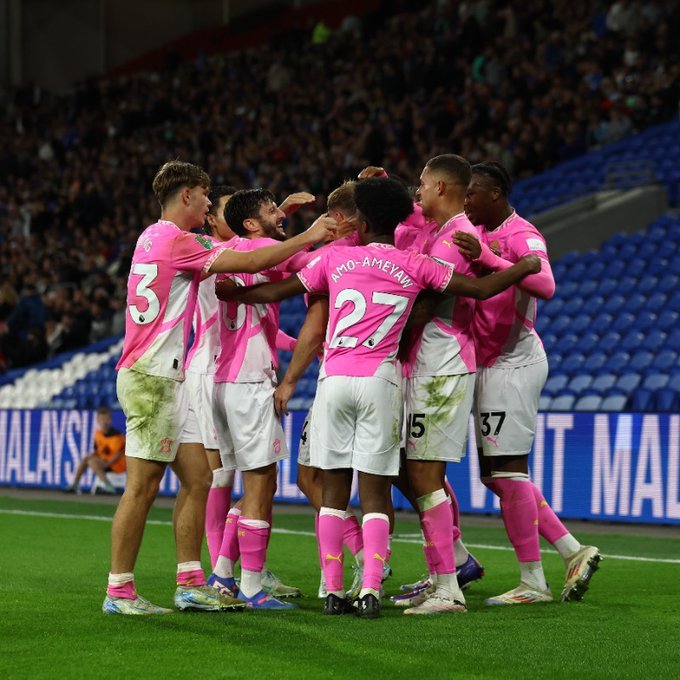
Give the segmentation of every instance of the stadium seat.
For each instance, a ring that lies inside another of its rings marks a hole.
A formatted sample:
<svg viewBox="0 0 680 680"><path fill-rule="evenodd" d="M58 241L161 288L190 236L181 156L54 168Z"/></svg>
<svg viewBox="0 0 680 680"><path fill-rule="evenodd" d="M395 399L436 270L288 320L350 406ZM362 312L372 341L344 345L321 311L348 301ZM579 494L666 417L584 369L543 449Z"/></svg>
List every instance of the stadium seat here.
<svg viewBox="0 0 680 680"><path fill-rule="evenodd" d="M666 333L656 328L652 328L644 337L644 346L651 351L658 351L666 344L668 337Z"/></svg>
<svg viewBox="0 0 680 680"><path fill-rule="evenodd" d="M624 372L629 366L631 357L627 352L620 350L615 352L608 359L604 367L608 372L620 374Z"/></svg>
<svg viewBox="0 0 680 680"><path fill-rule="evenodd" d="M617 316L613 321L611 329L619 333L623 333L633 326L635 322L635 317L631 312L624 311ZM627 310L627 304L626 307Z"/></svg>
<svg viewBox="0 0 680 680"><path fill-rule="evenodd" d="M623 350L630 352L646 345L646 339L644 334L638 330L635 329L628 331L621 341L620 346Z"/></svg>
<svg viewBox="0 0 680 680"><path fill-rule="evenodd" d="M666 337L665 342L665 348L676 351L680 349L680 324L670 331Z"/></svg>
<svg viewBox="0 0 680 680"><path fill-rule="evenodd" d="M655 356L652 355L650 364L652 367L661 371L668 371L673 367L678 365L679 362L678 357L678 352L671 349L665 349Z"/></svg>
<svg viewBox="0 0 680 680"><path fill-rule="evenodd" d="M636 373L626 373L618 378L616 382L615 388L626 393L629 393L636 389L640 384L642 379L640 374Z"/></svg>
<svg viewBox="0 0 680 680"><path fill-rule="evenodd" d="M542 394L539 399L539 412L544 412L550 410L551 397L546 394Z"/></svg>
<svg viewBox="0 0 680 680"><path fill-rule="evenodd" d="M638 292L634 292L630 294L627 294L627 302L625 306L626 311L634 314L646 307L647 300L647 296L645 294ZM623 290L620 292L625 294Z"/></svg>
<svg viewBox="0 0 680 680"><path fill-rule="evenodd" d="M644 412L654 410L653 395L651 391L643 388L637 388L632 394L629 400L628 405L629 410L637 412Z"/></svg>
<svg viewBox="0 0 680 680"><path fill-rule="evenodd" d="M562 334L565 331L570 328L571 324L571 318L566 315L560 315L552 322L550 326L550 330L554 333L558 335Z"/></svg>
<svg viewBox="0 0 680 680"><path fill-rule="evenodd" d="M636 371L641 371L652 365L655 359L655 355L647 350L640 350L633 354L629 364L630 368ZM676 356L677 358L677 354L673 353Z"/></svg>
<svg viewBox="0 0 680 680"><path fill-rule="evenodd" d="M576 348L579 342L579 337L574 333L568 333L560 338L557 342L555 348L557 351L563 354L568 354L575 348Z"/></svg>
<svg viewBox="0 0 680 680"><path fill-rule="evenodd" d="M662 412L676 412L680 411L680 393L674 389L666 387L658 390L654 393L655 407L656 410Z"/></svg>
<svg viewBox="0 0 680 680"><path fill-rule="evenodd" d="M622 335L616 331L609 331L600 338L599 346L601 350L606 352L611 353L621 349Z"/></svg>
<svg viewBox="0 0 680 680"><path fill-rule="evenodd" d="M601 394L612 388L615 384L617 380L617 376L611 373L606 373L598 376L594 379L591 385L591 389L595 390Z"/></svg>
<svg viewBox="0 0 680 680"><path fill-rule="evenodd" d="M555 395L565 389L569 381L568 375L562 374L560 375L551 375L547 380L543 388L543 393L550 395Z"/></svg>
<svg viewBox="0 0 680 680"><path fill-rule="evenodd" d="M602 398L598 395L587 395L579 398L574 405L574 411L598 411L602 402Z"/></svg>
<svg viewBox="0 0 680 680"><path fill-rule="evenodd" d="M601 341L598 335L591 332L581 336L579 340L578 345L579 350L588 356L597 349L599 349L601 345Z"/></svg>
<svg viewBox="0 0 680 680"><path fill-rule="evenodd" d="M572 411L575 398L573 394L563 394L559 396L554 398L553 398L550 404L550 411Z"/></svg>
<svg viewBox="0 0 680 680"><path fill-rule="evenodd" d="M628 398L624 395L616 394L604 398L600 405L600 411L609 412L620 412L624 410Z"/></svg>
<svg viewBox="0 0 680 680"><path fill-rule="evenodd" d="M586 358L583 354L577 352L569 355L562 361L561 368L566 374L572 375L583 368Z"/></svg>
<svg viewBox="0 0 680 680"><path fill-rule="evenodd" d="M607 312L600 312L594 318L591 324L591 329L592 331L601 335L609 330L613 321L613 315Z"/></svg>
<svg viewBox="0 0 680 680"><path fill-rule="evenodd" d="M590 375L584 375L586 374L576 376L569 381L567 388L570 392L571 391L577 395L581 394L584 390L590 387L593 381L593 377Z"/></svg>
<svg viewBox="0 0 680 680"><path fill-rule="evenodd" d="M668 298L666 294L661 292L656 292L648 298L645 306L647 311L658 313L661 313L667 306ZM675 299L676 295L670 298ZM678 309L674 309L675 312L679 311Z"/></svg>
<svg viewBox="0 0 680 680"><path fill-rule="evenodd" d="M590 328L592 322L591 317L587 314L578 314L573 318L571 326L571 331L578 335L584 332Z"/></svg>
<svg viewBox="0 0 680 680"><path fill-rule="evenodd" d="M652 391L660 390L668 385L670 378L671 377L667 374L654 373L646 377L642 383L642 388Z"/></svg>

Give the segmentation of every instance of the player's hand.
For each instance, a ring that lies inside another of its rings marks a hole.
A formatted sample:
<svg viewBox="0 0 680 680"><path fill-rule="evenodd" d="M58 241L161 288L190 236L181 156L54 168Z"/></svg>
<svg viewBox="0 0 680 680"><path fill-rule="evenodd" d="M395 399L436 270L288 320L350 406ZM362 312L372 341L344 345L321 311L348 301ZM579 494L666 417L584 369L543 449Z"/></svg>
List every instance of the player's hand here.
<svg viewBox="0 0 680 680"><path fill-rule="evenodd" d="M541 272L541 259L538 255L534 254L530 254L522 257L520 261L526 266L527 272L529 274L533 274Z"/></svg>
<svg viewBox="0 0 680 680"><path fill-rule="evenodd" d="M276 389L274 393L274 407L277 415L280 419L283 415L283 414L288 415L287 403L294 393L296 385L296 383L283 382Z"/></svg>
<svg viewBox="0 0 680 680"><path fill-rule="evenodd" d="M361 180L370 178L375 177L386 177L387 174L384 168L376 166L366 166L358 175L358 179Z"/></svg>
<svg viewBox="0 0 680 680"><path fill-rule="evenodd" d="M337 228L335 234L335 240L341 239L346 237L350 234L357 230L358 218L354 216L353 218L344 220L337 224Z"/></svg>
<svg viewBox="0 0 680 680"><path fill-rule="evenodd" d="M459 253L469 260L476 260L481 254L481 245L479 239L467 232L461 231L455 231L452 237L452 241L458 248Z"/></svg>
<svg viewBox="0 0 680 680"><path fill-rule="evenodd" d="M337 224L336 220L326 214L323 214L309 227L305 233L312 245L321 241L329 241L334 239L337 228Z"/></svg>
<svg viewBox="0 0 680 680"><path fill-rule="evenodd" d="M290 195L283 201L279 207L287 216L292 214L298 210L302 206L314 203L316 199L314 195L308 192L298 192Z"/></svg>

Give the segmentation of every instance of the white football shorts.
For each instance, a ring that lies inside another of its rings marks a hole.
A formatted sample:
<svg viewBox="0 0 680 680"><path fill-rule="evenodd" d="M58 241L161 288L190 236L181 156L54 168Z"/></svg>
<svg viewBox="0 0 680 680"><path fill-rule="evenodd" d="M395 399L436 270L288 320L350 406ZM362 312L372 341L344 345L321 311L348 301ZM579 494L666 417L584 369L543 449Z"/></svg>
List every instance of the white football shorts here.
<svg viewBox="0 0 680 680"><path fill-rule="evenodd" d="M323 469L339 469L352 468L365 473L387 476L396 476L399 471L399 450L402 406L399 386L381 378L368 377L328 376L319 381L311 422L311 466Z"/></svg>
<svg viewBox="0 0 680 680"><path fill-rule="evenodd" d="M458 462L465 456L470 414L473 402L475 383L475 373L456 375L428 376L414 377L404 381L406 432L406 458L412 460Z"/></svg>
<svg viewBox="0 0 680 680"><path fill-rule="evenodd" d="M214 375L186 371L185 376L185 381L189 402L189 411L190 417L197 425L195 431L183 433L182 441L189 441L186 436L194 436L192 440L203 444L206 449L218 449L218 439L213 420L213 403Z"/></svg>
<svg viewBox="0 0 680 680"><path fill-rule="evenodd" d="M241 471L256 470L288 457L288 450L282 425L275 412L273 395L276 385L271 381L267 380L262 382L242 383L216 382L214 386L214 422L218 435L220 453L224 469L237 469Z"/></svg>
<svg viewBox="0 0 680 680"><path fill-rule="evenodd" d="M545 360L525 366L510 368L478 367L475 391L474 414L477 447L482 448L484 456L513 456L529 454L533 443L540 395L548 374L548 362Z"/></svg>

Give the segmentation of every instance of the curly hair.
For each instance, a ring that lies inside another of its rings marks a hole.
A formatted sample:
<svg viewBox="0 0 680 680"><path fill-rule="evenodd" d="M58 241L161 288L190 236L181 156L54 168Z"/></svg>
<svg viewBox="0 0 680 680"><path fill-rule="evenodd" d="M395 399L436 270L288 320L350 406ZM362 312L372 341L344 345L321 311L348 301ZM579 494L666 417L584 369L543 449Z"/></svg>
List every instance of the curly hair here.
<svg viewBox="0 0 680 680"><path fill-rule="evenodd" d="M355 201L358 209L365 219L372 232L379 234L392 234L398 224L406 219L413 211L413 204L406 188L398 181L387 178L373 178L357 182L355 186Z"/></svg>

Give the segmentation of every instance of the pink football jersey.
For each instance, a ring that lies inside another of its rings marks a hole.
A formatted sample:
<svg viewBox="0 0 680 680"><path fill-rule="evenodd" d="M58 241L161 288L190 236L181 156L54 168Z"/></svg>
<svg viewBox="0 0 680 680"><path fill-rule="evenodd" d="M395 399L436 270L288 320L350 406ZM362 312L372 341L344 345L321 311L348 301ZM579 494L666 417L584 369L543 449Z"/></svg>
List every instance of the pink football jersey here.
<svg viewBox="0 0 680 680"><path fill-rule="evenodd" d="M409 354L403 366L405 376L416 376L457 375L476 371L475 350L472 329L475 301L471 298L451 296L442 301L435 310L435 316L424 327L419 335L409 349ZM451 218L439 229L429 229L421 240L422 252L453 266L456 273L473 276L473 266L459 252L452 240L454 232L463 231L478 237L477 231L463 212Z"/></svg>
<svg viewBox="0 0 680 680"><path fill-rule="evenodd" d="M260 382L268 378L275 381L278 358L276 348L276 339L279 326L279 304L247 304L234 301L221 301L218 319L221 350L216 361L215 382ZM249 286L254 284L280 280L304 266L315 256L312 252L298 253L277 266L256 274L237 274L219 275L217 280L231 279L241 286ZM241 239L231 246L234 250L247 251L278 243L272 238Z"/></svg>
<svg viewBox="0 0 680 680"><path fill-rule="evenodd" d="M330 312L326 340L325 358L321 370L321 375L376 376L397 382L394 363L401 334L417 294L426 287L443 291L451 279L453 268L422 255L401 250L389 244L373 243L363 246L326 248L297 275L309 293L328 292Z"/></svg>
<svg viewBox="0 0 680 680"><path fill-rule="evenodd" d="M545 352L534 327L537 311L536 298L515 285L488 300L477 302L473 325L478 365L504 368L528 365L545 359ZM527 254L536 254L543 259L543 271L550 271L545 240L538 230L530 223L514 212L496 230L480 232L484 242L502 258L514 263Z"/></svg>
<svg viewBox="0 0 680 680"><path fill-rule="evenodd" d="M128 281L126 324L123 352L117 367L131 368L143 373L180 380L184 378L185 357L201 275L207 272L223 248L215 247L207 237L182 230L172 222L160 220L143 231L138 240L133 255L131 269Z"/></svg>

